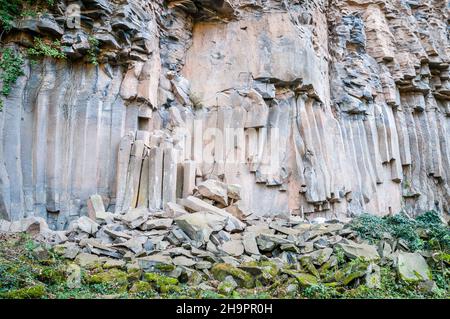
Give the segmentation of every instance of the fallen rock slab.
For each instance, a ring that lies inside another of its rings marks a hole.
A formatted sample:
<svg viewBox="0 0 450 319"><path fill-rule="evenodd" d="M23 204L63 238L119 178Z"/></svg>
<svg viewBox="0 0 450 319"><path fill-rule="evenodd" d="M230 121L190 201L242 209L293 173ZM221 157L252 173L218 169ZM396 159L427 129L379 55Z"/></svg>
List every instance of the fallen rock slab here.
<svg viewBox="0 0 450 319"><path fill-rule="evenodd" d="M424 258L419 253L415 253L399 252L397 256L397 261L396 261L398 273L401 279L407 282L416 282L430 280L432 279L432 277L430 269Z"/></svg>
<svg viewBox="0 0 450 319"><path fill-rule="evenodd" d="M376 260L380 259L376 246L365 244L360 244L352 242L348 244L340 243L339 242L338 247L342 248L346 256L353 259L358 258L362 258L369 261L374 260Z"/></svg>
<svg viewBox="0 0 450 319"><path fill-rule="evenodd" d="M246 225L235 217L229 213L222 209L216 207L198 198L191 196L187 198L179 200L179 204L182 205L195 212L203 211L207 211L220 216L227 218L227 223L225 227L226 231L233 232L242 231L245 229Z"/></svg>
<svg viewBox="0 0 450 319"><path fill-rule="evenodd" d="M196 212L198 213L188 214L176 218L175 223L188 235L190 239L201 242L206 242L213 231L219 231L225 227L226 223L226 218L209 212Z"/></svg>
<svg viewBox="0 0 450 319"><path fill-rule="evenodd" d="M79 218L76 223L78 228L82 231L84 232L92 235L96 233L98 230L100 226L100 225L90 218L86 216L83 216Z"/></svg>
<svg viewBox="0 0 450 319"><path fill-rule="evenodd" d="M210 179L203 182L197 186L199 194L206 198L211 199L225 206L228 206L228 192L227 185L219 181Z"/></svg>
<svg viewBox="0 0 450 319"><path fill-rule="evenodd" d="M241 256L244 252L244 247L241 240L231 240L222 244L221 249L222 250L228 254L232 256L237 257Z"/></svg>
<svg viewBox="0 0 450 319"><path fill-rule="evenodd" d="M135 208L137 209L132 209L125 214L121 217L122 221L126 224L131 228L136 228L143 224L143 223L147 221L148 217L148 212L147 208Z"/></svg>

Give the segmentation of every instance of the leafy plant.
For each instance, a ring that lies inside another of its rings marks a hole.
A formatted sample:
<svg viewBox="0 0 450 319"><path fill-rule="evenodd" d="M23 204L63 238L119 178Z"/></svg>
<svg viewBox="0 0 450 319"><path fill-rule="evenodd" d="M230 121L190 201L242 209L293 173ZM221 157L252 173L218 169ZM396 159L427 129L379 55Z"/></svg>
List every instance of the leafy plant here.
<svg viewBox="0 0 450 319"><path fill-rule="evenodd" d="M87 53L90 64L91 63L94 65L98 65L97 54L98 50L99 52L98 44L99 46L99 41L94 37L93 36L89 36L88 40L90 45L90 47Z"/></svg>
<svg viewBox="0 0 450 319"><path fill-rule="evenodd" d="M382 239L383 233L388 232L387 225L383 219L377 216L369 214L362 214L354 219L352 222L351 228L356 231L359 235L365 239L372 240L376 239L377 240Z"/></svg>
<svg viewBox="0 0 450 319"><path fill-rule="evenodd" d="M13 26L13 22L19 17L30 16L36 16L38 12L42 11L49 7L51 7L55 4L55 0L0 0L0 27L7 32L11 30Z"/></svg>
<svg viewBox="0 0 450 319"><path fill-rule="evenodd" d="M372 242L382 239L383 235L387 233L396 238L404 240L412 251L424 248L443 250L450 250L450 230L441 220L437 212L431 211L423 214L413 219L402 213L382 218L374 215L364 214L354 219L351 226L361 237ZM421 234L426 234L425 238L421 238Z"/></svg>
<svg viewBox="0 0 450 319"><path fill-rule="evenodd" d="M48 40L44 40L38 37L34 38L34 46L28 49L28 54L33 57L49 57L57 59L64 59L67 57L63 51L62 53L61 45L59 40L52 41Z"/></svg>
<svg viewBox="0 0 450 319"><path fill-rule="evenodd" d="M336 297L337 293L335 289L331 287L329 287L323 284L315 284L305 288L303 291L303 295L308 298L313 299L331 299Z"/></svg>
<svg viewBox="0 0 450 319"><path fill-rule="evenodd" d="M386 217L385 220L389 233L395 237L401 239L405 240L408 245L408 247L414 251L423 248L423 242L420 238L419 234L416 232L417 224L415 220L402 213L392 216Z"/></svg>
<svg viewBox="0 0 450 319"><path fill-rule="evenodd" d="M19 15L20 15L22 7L22 4L20 0L0 0L0 25L5 31L9 31L12 27L14 19Z"/></svg>
<svg viewBox="0 0 450 319"><path fill-rule="evenodd" d="M1 53L0 64L0 68L2 72L0 76L3 86L0 92L3 96L7 97L11 90L12 86L20 76L24 75L22 67L24 62L22 57L20 54L16 54L13 49L9 48L5 48ZM0 109L1 111L4 102L0 99Z"/></svg>

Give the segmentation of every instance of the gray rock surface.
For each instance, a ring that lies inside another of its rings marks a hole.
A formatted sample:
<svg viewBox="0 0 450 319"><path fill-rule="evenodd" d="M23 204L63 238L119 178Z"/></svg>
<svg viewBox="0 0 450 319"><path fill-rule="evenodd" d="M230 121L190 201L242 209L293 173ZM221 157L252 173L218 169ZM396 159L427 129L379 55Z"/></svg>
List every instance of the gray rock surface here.
<svg viewBox="0 0 450 319"><path fill-rule="evenodd" d="M450 104L448 10L445 1L345 0L326 5L323 0L305 1L193 1L134 0L122 1L83 1L81 27L72 28L65 19L62 1L57 0L55 7L36 17L16 19L12 32L2 35L2 46L11 47L25 57L24 76L19 77L8 97L2 97L3 109L0 113L0 217L12 221L32 216L44 218L52 230L65 230L74 219L93 213L88 200L95 194L101 195L106 211L121 214L135 208L145 208L155 213L196 191L196 187L209 180L241 185L240 191L228 189L212 196L224 206L239 200L255 216L322 218L327 219L350 216L363 212L384 215L404 210L412 215L433 209L443 211L447 220L450 207L450 175L449 124ZM60 60L45 58L32 65L24 53L33 43L30 32L46 41L60 40L68 58ZM244 227L230 218L225 229L236 233ZM98 65L89 64L90 53L95 52Z"/></svg>

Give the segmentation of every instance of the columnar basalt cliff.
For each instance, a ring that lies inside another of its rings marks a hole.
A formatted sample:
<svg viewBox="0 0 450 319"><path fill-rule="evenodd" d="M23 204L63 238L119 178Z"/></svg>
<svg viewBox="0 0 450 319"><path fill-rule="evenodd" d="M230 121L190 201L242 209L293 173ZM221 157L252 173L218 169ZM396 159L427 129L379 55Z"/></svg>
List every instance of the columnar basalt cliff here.
<svg viewBox="0 0 450 319"><path fill-rule="evenodd" d="M355 215L365 212L381 215L405 211L412 215L434 209L448 217L450 206L450 84L449 8L447 1L363 0L153 0L92 0L70 1L59 1L36 16L19 18L1 38L3 48L11 48L25 57L24 75L17 79L0 112L0 217L14 220L29 216L44 216L55 228L62 229L72 220L89 212L89 196L100 193L108 211L123 213L134 207L146 207L155 212L190 195L203 180L212 179L242 186L241 199L235 207L260 215L331 217ZM36 37L59 42L64 59L45 58L32 62L26 54ZM94 48L96 62L88 62Z"/></svg>

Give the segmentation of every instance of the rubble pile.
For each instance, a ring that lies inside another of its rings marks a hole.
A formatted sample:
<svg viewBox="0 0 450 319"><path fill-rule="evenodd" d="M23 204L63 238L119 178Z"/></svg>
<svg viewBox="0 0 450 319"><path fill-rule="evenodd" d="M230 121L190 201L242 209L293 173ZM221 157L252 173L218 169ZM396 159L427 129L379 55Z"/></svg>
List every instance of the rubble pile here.
<svg viewBox="0 0 450 319"><path fill-rule="evenodd" d="M76 271L80 267L92 270L94 281L115 280L122 275L137 274L130 289L135 290L152 276L160 275L175 280L175 284L184 283L204 289L216 289L226 294L237 288L254 288L273 284L281 277L292 283L290 289L314 285L321 283L334 287L357 286L362 283L371 288L381 287L380 265L396 266L400 277L406 281L426 283L429 289L436 289L425 258L419 253L409 252L407 245L396 239L387 237L374 246L358 237L357 233L350 228L349 220L325 220L318 219L308 222L295 215L288 220L276 218L262 218L248 212L239 205L240 185L228 185L215 180L208 180L199 185L194 195L180 200L176 203L169 203L165 211L151 212L146 208L134 208L123 214L105 212L99 195L91 196L89 214L71 223L67 231L52 231L47 228L44 221L38 218L30 218L11 223L4 221L0 222L1 231L18 232L27 231L52 244L54 251L73 262L70 266Z"/></svg>

